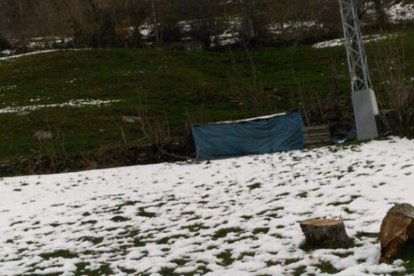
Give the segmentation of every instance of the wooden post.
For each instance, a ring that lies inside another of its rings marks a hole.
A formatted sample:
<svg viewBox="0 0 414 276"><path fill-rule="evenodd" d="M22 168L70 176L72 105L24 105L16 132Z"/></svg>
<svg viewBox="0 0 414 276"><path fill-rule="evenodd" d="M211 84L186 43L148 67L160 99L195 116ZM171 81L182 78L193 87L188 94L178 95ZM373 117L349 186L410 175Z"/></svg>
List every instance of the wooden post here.
<svg viewBox="0 0 414 276"><path fill-rule="evenodd" d="M350 238L347 236L345 226L343 222L338 220L328 219L312 219L300 222L301 228L306 238L306 242L308 246L319 248L332 248L347 247L350 242Z"/></svg>

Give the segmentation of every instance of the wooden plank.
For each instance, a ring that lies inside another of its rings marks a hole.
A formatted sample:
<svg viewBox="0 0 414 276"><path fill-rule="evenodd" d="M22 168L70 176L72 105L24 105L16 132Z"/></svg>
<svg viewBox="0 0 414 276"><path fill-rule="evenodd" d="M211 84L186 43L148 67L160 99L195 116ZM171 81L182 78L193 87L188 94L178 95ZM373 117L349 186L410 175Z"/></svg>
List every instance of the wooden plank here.
<svg viewBox="0 0 414 276"><path fill-rule="evenodd" d="M310 135L305 133L303 135L306 137L330 137L330 133L327 133L313 134Z"/></svg>
<svg viewBox="0 0 414 276"><path fill-rule="evenodd" d="M308 133L316 133L325 132L329 132L329 127L325 128L325 127L323 128L311 128L313 129L308 128L304 128L303 131L303 132Z"/></svg>
<svg viewBox="0 0 414 276"><path fill-rule="evenodd" d="M313 141L317 142L320 141L329 141L331 140L326 137L322 138L305 138L304 141L310 141L308 142Z"/></svg>
<svg viewBox="0 0 414 276"><path fill-rule="evenodd" d="M328 143L331 141L329 126L330 125L321 125L317 126L306 127L303 129L304 143L307 145L312 145Z"/></svg>
<svg viewBox="0 0 414 276"><path fill-rule="evenodd" d="M327 125L322 125L324 126L312 127L304 127L303 130L305 132L325 132L329 131L329 126Z"/></svg>
<svg viewBox="0 0 414 276"><path fill-rule="evenodd" d="M311 138L321 138L328 137L329 139L330 135L329 133L325 134L311 135L304 135L304 137Z"/></svg>

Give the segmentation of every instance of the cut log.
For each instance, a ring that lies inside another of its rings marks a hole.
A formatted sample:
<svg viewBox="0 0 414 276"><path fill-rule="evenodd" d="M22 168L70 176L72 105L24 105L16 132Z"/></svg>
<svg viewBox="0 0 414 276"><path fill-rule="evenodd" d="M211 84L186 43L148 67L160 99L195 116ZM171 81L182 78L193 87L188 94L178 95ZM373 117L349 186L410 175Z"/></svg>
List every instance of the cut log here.
<svg viewBox="0 0 414 276"><path fill-rule="evenodd" d="M338 220L330 219L312 219L300 222L301 228L305 236L307 245L312 247L321 248L336 248L347 247L350 243L350 238L347 236L345 226L343 222Z"/></svg>
<svg viewBox="0 0 414 276"><path fill-rule="evenodd" d="M380 263L387 263L400 252L401 248L410 240L414 240L414 207L409 204L404 203L402 204L397 204L388 211L382 222L381 227L380 233L381 251Z"/></svg>

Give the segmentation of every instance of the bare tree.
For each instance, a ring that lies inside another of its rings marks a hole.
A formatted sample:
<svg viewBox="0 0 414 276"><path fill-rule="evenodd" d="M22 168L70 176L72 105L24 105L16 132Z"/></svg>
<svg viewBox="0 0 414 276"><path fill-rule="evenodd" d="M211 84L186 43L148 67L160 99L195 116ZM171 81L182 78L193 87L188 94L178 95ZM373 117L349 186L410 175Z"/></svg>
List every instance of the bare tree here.
<svg viewBox="0 0 414 276"><path fill-rule="evenodd" d="M183 0L179 2L181 3L179 12L182 17L184 25L191 28L190 35L194 40L201 41L207 49L216 44L217 36L224 31L225 27L224 27L226 19L224 16L224 9L220 0L201 0L197 1L189 0Z"/></svg>

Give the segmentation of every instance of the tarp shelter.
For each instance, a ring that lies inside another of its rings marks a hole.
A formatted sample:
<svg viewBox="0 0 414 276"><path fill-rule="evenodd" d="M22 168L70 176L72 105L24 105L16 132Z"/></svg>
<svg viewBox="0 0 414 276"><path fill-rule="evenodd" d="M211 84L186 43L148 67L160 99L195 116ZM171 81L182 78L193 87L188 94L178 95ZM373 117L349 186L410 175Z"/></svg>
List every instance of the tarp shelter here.
<svg viewBox="0 0 414 276"><path fill-rule="evenodd" d="M198 125L192 125L192 133L196 148L196 156L198 160L211 160L245 155L269 153L285 151L302 149L304 145L302 130L304 125L301 115L298 111L294 111L286 113L235 121L213 123Z"/></svg>

